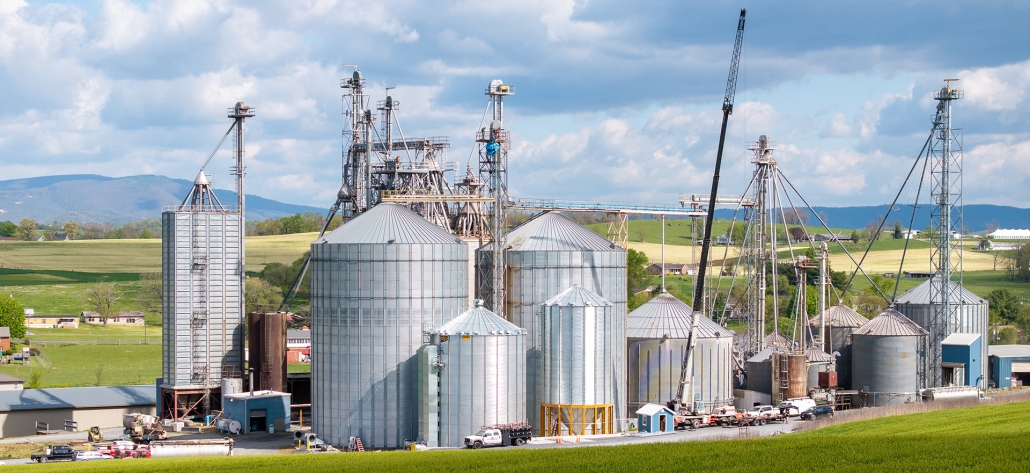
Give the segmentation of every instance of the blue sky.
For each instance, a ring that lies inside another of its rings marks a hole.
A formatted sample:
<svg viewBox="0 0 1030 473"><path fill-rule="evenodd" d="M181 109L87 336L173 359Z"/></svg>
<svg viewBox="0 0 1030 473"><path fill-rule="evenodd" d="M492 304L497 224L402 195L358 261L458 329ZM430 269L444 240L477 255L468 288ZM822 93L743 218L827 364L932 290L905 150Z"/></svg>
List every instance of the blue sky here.
<svg viewBox="0 0 1030 473"><path fill-rule="evenodd" d="M451 136L448 158L464 168L486 100L482 89L497 77L517 88L506 104L507 126L513 133L509 183L515 196L674 203L680 193L708 193L719 129L720 107L739 8L749 8L735 112L731 118L721 190L741 193L751 174L746 144L767 133L776 144L779 166L814 205L871 205L889 202L929 132L934 92L945 78L959 78L966 97L955 108L955 126L963 128L965 202L1030 206L1030 4L1024 1L930 2L926 1L648 2L551 0L529 1L378 2L345 0L245 1L125 0L56 2L0 0L0 159L6 179L55 174L90 173L118 176L149 173L191 179L229 123L224 110L240 99L259 109L248 124L248 190L281 201L328 207L339 187L342 124L340 79L357 63L370 83L373 99L383 99L387 86L401 103L401 124L407 136ZM227 151L210 166L217 186L231 188Z"/></svg>

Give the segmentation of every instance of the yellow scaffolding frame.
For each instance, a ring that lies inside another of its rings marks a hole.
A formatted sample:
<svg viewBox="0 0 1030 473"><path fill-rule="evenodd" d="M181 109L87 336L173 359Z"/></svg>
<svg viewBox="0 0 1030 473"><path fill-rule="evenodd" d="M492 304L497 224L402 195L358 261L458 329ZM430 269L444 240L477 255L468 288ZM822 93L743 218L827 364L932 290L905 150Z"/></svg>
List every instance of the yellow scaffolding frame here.
<svg viewBox="0 0 1030 473"><path fill-rule="evenodd" d="M540 436L557 436L566 435L563 431L564 426L568 427L567 435L585 435L589 426L592 435L603 434L613 434L615 421L614 414L614 405L610 404L580 405L556 404L541 404L540 417L542 421Z"/></svg>

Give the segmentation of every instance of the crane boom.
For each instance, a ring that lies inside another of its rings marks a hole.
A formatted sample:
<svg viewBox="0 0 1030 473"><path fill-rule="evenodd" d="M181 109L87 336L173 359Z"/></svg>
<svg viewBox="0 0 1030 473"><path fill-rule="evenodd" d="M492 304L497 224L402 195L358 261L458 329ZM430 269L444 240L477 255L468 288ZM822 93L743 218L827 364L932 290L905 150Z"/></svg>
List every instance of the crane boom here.
<svg viewBox="0 0 1030 473"><path fill-rule="evenodd" d="M696 342L696 332L704 295L704 284L712 236L712 229L717 198L721 164L723 155L728 119L732 112L736 86L737 74L745 21L746 9L741 9L738 22L734 46L723 105L723 116L710 197L706 220L700 260L695 282L691 328L687 344L687 348L681 370L681 375L676 396L672 403L677 411L681 408L684 392L689 384L692 391L692 375L693 353ZM692 412L695 406L691 406Z"/></svg>

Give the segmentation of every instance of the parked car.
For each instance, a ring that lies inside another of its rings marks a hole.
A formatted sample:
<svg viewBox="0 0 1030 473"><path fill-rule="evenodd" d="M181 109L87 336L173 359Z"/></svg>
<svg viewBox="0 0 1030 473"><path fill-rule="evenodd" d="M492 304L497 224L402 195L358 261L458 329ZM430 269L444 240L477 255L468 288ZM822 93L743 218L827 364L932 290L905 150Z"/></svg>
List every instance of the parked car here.
<svg viewBox="0 0 1030 473"><path fill-rule="evenodd" d="M772 405L761 405L755 407L748 411L746 415L750 417L766 417L778 411Z"/></svg>
<svg viewBox="0 0 1030 473"><path fill-rule="evenodd" d="M100 451L77 451L74 457L74 461L102 460L107 460L115 458L111 455L99 452Z"/></svg>
<svg viewBox="0 0 1030 473"><path fill-rule="evenodd" d="M814 420L821 417L834 417L834 412L831 406L817 406L808 409L801 413L800 418L803 420Z"/></svg>

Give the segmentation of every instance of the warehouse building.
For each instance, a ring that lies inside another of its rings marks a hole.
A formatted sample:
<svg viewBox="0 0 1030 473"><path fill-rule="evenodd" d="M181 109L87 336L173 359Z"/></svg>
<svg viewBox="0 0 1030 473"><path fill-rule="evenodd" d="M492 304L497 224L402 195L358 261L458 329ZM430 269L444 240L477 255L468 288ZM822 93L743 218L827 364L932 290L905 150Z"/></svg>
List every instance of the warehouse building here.
<svg viewBox="0 0 1030 473"><path fill-rule="evenodd" d="M156 392L154 386L104 386L93 387L12 390L0 392L0 437L6 438L36 435L36 422L49 424L48 430L63 430L66 421L76 421L81 431L93 426L105 428L122 426L122 415L132 413L155 414Z"/></svg>
<svg viewBox="0 0 1030 473"><path fill-rule="evenodd" d="M996 387L1001 388L1030 385L1030 345L993 345L988 347L989 359L989 368L991 384Z"/></svg>

